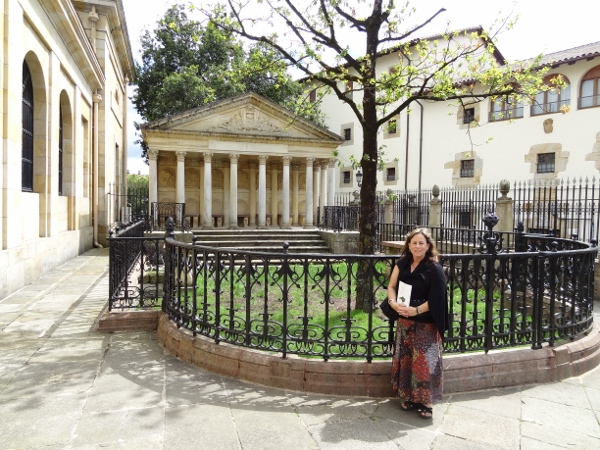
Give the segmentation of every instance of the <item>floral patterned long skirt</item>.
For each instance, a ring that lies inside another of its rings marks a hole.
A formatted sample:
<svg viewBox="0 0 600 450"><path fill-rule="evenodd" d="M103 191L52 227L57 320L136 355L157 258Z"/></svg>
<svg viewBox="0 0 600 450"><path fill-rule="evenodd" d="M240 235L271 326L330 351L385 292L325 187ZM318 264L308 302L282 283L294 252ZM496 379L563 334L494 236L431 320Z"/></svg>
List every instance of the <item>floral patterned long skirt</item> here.
<svg viewBox="0 0 600 450"><path fill-rule="evenodd" d="M399 396L414 402L425 404L432 404L442 399L443 391L442 360L442 339L434 323L426 323L400 318L397 322L396 342L392 365L392 386Z"/></svg>

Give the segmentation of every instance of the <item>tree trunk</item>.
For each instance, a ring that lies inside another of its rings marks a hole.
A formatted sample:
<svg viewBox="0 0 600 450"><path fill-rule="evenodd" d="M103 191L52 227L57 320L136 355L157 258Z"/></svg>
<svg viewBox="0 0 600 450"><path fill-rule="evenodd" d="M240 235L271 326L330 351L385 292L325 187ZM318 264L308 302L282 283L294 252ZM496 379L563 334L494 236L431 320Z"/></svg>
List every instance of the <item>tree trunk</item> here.
<svg viewBox="0 0 600 450"><path fill-rule="evenodd" d="M365 123L363 125L363 156L361 160L361 167L363 174L363 180L360 193L361 208L359 226L359 251L361 255L372 255L374 251L377 221L377 206L376 201L377 179L378 146L377 137L377 114L376 114L374 89L365 87L363 103ZM373 275L371 265L368 261L360 259L357 270L357 286L356 309L367 311L371 309L373 301Z"/></svg>

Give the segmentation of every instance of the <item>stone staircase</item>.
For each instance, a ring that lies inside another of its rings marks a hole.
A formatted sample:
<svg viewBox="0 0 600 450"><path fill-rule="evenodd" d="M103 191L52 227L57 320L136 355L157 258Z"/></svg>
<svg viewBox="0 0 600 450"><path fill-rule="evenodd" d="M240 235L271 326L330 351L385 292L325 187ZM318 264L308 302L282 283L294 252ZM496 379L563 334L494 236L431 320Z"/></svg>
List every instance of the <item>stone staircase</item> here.
<svg viewBox="0 0 600 450"><path fill-rule="evenodd" d="M216 228L211 230L193 230L193 234L196 239L196 244L214 247L222 247L265 252L283 253L283 246L285 242L289 243L288 253L331 253L328 247L318 230L306 230L301 228L283 229L239 229L233 230Z"/></svg>

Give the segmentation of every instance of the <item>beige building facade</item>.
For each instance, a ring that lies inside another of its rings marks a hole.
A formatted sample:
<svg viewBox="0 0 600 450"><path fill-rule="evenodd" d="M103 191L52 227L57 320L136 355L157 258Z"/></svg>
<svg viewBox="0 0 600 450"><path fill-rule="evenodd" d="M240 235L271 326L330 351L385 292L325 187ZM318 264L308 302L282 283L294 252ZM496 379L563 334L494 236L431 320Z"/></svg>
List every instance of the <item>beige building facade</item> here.
<svg viewBox="0 0 600 450"><path fill-rule="evenodd" d="M0 175L0 299L94 245L105 245L110 225L119 218L120 196L126 190L126 159L127 85L134 75L134 68L121 0L8 0L1 3L3 46L0 56L3 68L0 72L1 100L2 169Z"/></svg>
<svg viewBox="0 0 600 450"><path fill-rule="evenodd" d="M340 136L315 125L311 122L295 116L287 110L252 92L146 124L142 127L143 135L149 147L150 209L156 226L162 219L159 205L170 204L186 205L182 211L193 228L255 228L303 226L312 227L316 225L317 205L333 204L336 163L332 155L341 142Z"/></svg>

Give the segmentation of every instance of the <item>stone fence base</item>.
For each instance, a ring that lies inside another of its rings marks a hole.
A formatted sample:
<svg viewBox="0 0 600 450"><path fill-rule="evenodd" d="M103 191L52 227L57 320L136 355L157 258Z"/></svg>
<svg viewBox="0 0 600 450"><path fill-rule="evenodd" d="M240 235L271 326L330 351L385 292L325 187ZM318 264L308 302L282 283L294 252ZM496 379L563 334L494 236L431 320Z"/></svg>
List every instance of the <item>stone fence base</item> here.
<svg viewBox="0 0 600 450"><path fill-rule="evenodd" d="M349 396L394 397L390 382L391 365L389 360L369 363L365 361L325 361L303 358L291 355L284 359L275 354L238 347L223 343L219 344L202 336L193 337L187 330L178 328L168 318L166 314L161 314L158 326L158 340L167 351L181 359L216 373L268 386L304 392ZM538 351L528 348L494 351L487 354L449 355L444 357L444 390L446 394L470 391L557 381L582 374L596 367L600 362L600 326L595 323L592 332L580 340L554 347L546 346Z"/></svg>

